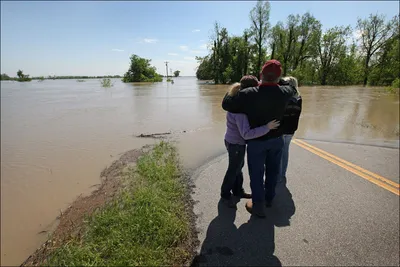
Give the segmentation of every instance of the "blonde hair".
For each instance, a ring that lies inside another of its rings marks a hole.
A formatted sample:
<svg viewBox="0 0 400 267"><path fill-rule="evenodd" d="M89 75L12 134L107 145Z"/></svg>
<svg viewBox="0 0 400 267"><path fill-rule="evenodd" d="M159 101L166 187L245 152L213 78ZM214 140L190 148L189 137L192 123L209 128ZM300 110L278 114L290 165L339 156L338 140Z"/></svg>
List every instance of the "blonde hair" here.
<svg viewBox="0 0 400 267"><path fill-rule="evenodd" d="M300 95L300 91L298 89L298 82L296 78L291 76L286 76L281 79L289 83L289 85L293 86L296 90L299 97Z"/></svg>
<svg viewBox="0 0 400 267"><path fill-rule="evenodd" d="M258 80L255 76L250 75L246 75L241 78L240 83L234 83L231 87L228 94L229 96L233 96L237 94L238 93L240 89L242 89L250 87L254 87L258 86L259 81Z"/></svg>
<svg viewBox="0 0 400 267"><path fill-rule="evenodd" d="M234 83L231 87L228 93L229 96L233 96L237 94L241 88L241 84L239 83Z"/></svg>

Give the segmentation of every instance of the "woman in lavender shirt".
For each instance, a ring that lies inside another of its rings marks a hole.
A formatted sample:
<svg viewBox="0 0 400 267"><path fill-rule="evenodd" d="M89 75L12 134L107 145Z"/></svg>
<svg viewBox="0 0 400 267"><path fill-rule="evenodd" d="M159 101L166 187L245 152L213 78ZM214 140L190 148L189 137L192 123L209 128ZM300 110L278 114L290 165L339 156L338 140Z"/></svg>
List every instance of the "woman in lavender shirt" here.
<svg viewBox="0 0 400 267"><path fill-rule="evenodd" d="M257 138L267 134L269 130L276 129L280 124L275 120L270 122L266 125L251 129L246 115L238 113L238 114L227 112L227 130L225 136L225 145L228 151L229 159L228 169L227 169L221 188L221 200L230 207L235 208L237 201L241 198L251 198L251 194L246 193L243 188L243 175L242 170L244 163L246 144L245 140ZM234 95L241 89L258 86L258 78L249 75L242 78L239 83L235 83L231 88L228 94Z"/></svg>

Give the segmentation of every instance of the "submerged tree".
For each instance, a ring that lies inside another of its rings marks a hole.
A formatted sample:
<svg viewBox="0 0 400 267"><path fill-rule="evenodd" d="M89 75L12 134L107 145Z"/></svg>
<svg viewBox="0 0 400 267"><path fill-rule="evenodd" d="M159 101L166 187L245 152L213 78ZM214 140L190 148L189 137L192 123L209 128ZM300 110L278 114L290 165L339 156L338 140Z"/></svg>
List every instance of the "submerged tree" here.
<svg viewBox="0 0 400 267"><path fill-rule="evenodd" d="M28 76L30 75L27 75L23 74L23 71L22 70L18 70L17 74L18 78L17 81L22 82L30 81L33 79Z"/></svg>
<svg viewBox="0 0 400 267"><path fill-rule="evenodd" d="M398 16L389 21L382 15L371 15L365 19L359 19L357 24L358 42L353 41L349 38L352 30L349 26L335 26L323 33L321 23L309 12L302 14L290 14L284 22L279 21L270 29L269 20L270 7L268 1L258 1L250 13L250 28L245 30L242 35L228 35L228 30L215 22L211 39L212 49L209 55L197 58L199 65L196 73L197 79L208 80L214 80L215 84L239 81L242 76L246 74L258 75L262 65L269 58L277 59L282 63L283 75L291 75L297 77L300 84L344 85L359 84L364 84L388 86L400 75L400 29Z"/></svg>
<svg viewBox="0 0 400 267"><path fill-rule="evenodd" d="M3 73L2 75L1 73L1 80L12 80L12 78L10 78L7 74Z"/></svg>
<svg viewBox="0 0 400 267"><path fill-rule="evenodd" d="M321 34L321 38L318 43L318 56L316 61L317 63L317 68L319 72L321 85L326 85L328 77L331 73L332 69L339 63L340 58L344 57L346 53L346 46L345 44L346 38L350 33L350 27L333 27L335 28L328 29L326 33Z"/></svg>
<svg viewBox="0 0 400 267"><path fill-rule="evenodd" d="M270 4L268 1L264 1L258 0L256 6L251 10L250 15L251 26L250 29L250 34L255 44L256 48L256 62L253 68L253 74L257 74L260 70L266 55L266 50L265 45L267 41L267 36L270 25L269 21L270 11Z"/></svg>
<svg viewBox="0 0 400 267"><path fill-rule="evenodd" d="M18 70L17 75L19 79L25 78L24 77L24 75L22 70Z"/></svg>
<svg viewBox="0 0 400 267"><path fill-rule="evenodd" d="M175 71L174 72L174 77L178 77L180 73L180 72L181 71L177 70Z"/></svg>
<svg viewBox="0 0 400 267"><path fill-rule="evenodd" d="M125 82L161 82L162 80L162 75L156 73L156 69L155 67L150 65L151 60L143 58L140 57L136 55L132 55L130 58L131 61L129 70L126 72L124 76L122 81Z"/></svg>
<svg viewBox="0 0 400 267"><path fill-rule="evenodd" d="M361 50L363 54L364 58L364 70L363 85L366 86L368 82L368 78L371 69L375 67L380 61L376 61L372 62L374 55L380 51L390 38L392 38L395 34L399 24L397 15L391 20L385 23L385 16L376 14L374 15L371 14L367 19L363 19L359 18L357 22L357 28L359 32L360 36L361 44Z"/></svg>

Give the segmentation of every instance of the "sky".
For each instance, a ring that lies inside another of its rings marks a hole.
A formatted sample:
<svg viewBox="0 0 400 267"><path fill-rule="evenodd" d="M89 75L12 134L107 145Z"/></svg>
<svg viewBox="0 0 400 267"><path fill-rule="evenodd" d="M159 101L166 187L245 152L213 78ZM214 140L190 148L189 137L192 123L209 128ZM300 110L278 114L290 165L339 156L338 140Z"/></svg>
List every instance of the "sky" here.
<svg viewBox="0 0 400 267"><path fill-rule="evenodd" d="M198 65L195 56L204 56L208 54L207 46L215 20L226 27L230 35L240 35L250 26L249 13L256 3L252 1L90 1L47 1L35 2L1 1L1 73L6 73L10 76L15 76L19 68L31 76L66 75L123 75L129 68L129 58L132 53L151 60L151 64L156 67L159 74L166 74L165 61L169 62L168 69L181 70L181 76L194 76ZM380 13L390 18L399 13L399 1L271 1L270 24L274 25L279 21L286 21L288 14L303 14L310 11L322 24L324 29L341 25L351 25L354 30L358 17L364 18L371 14Z"/></svg>

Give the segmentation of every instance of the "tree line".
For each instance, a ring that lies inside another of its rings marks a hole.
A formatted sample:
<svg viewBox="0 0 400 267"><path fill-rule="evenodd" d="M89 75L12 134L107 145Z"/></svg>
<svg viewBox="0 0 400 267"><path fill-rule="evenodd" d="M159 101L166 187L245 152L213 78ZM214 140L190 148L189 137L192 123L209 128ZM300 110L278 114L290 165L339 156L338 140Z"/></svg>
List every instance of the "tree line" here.
<svg viewBox="0 0 400 267"><path fill-rule="evenodd" d="M50 75L46 77L42 76L36 77L29 77L29 75L25 75L21 69L17 73L17 77L11 77L5 73L1 74L0 79L1 80L23 81L39 80L52 79L50 80L67 79L90 79L109 78L120 78L123 76L117 75L96 76L52 76Z"/></svg>
<svg viewBox="0 0 400 267"><path fill-rule="evenodd" d="M270 10L270 2L259 0L256 5L249 13L250 25L241 36L233 36L228 34L228 30L217 22L215 22L210 44L212 50L206 57L195 57L200 64L195 74L199 80L212 80L216 83L226 83L238 81L244 74L251 74L258 77L261 68L264 62L269 59L278 59L282 64L283 76L290 75L297 77L301 85L350 85L359 84L375 86L391 85L400 75L400 39L399 16L388 18L381 14L371 14L365 18L358 18L357 24L354 29L350 26L336 26L323 31L321 22L308 12L301 15L290 14L284 22L280 21L275 25L271 26L269 22ZM355 38L351 41L353 33L357 33Z"/></svg>

